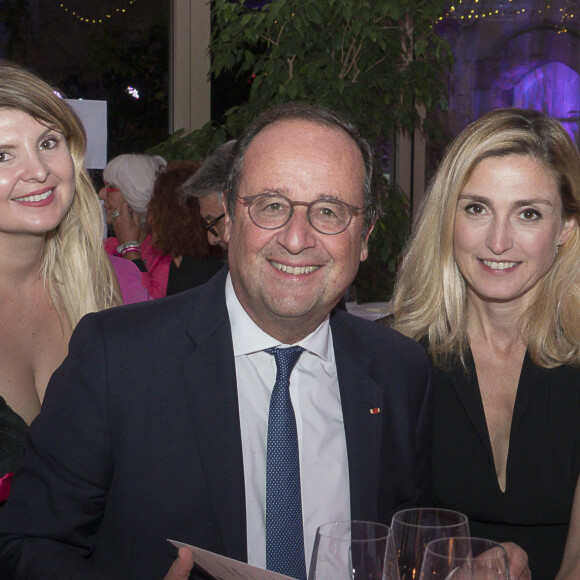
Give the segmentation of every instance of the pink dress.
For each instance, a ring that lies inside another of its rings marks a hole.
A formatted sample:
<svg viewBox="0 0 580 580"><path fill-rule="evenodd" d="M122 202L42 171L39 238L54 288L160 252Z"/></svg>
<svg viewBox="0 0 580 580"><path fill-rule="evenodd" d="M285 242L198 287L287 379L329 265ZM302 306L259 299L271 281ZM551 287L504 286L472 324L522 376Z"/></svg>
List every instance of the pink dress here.
<svg viewBox="0 0 580 580"><path fill-rule="evenodd" d="M141 244L141 255L147 267L148 272L141 272L141 279L142 283L152 298L157 298L164 297L166 294L170 263L172 259L169 254L164 254L152 245L151 240L151 236L148 234ZM107 253L112 256L120 256L116 250L119 243L116 237L111 237L104 240L104 246Z"/></svg>

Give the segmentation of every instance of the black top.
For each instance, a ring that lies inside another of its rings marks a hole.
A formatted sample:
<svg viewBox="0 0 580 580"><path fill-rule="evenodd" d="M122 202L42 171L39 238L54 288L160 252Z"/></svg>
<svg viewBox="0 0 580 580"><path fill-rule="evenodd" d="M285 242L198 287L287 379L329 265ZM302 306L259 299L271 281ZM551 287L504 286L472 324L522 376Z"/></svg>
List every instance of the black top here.
<svg viewBox="0 0 580 580"><path fill-rule="evenodd" d="M506 490L502 493L497 480L489 435L473 360L469 352L467 374L460 365L449 373L437 369L435 376L435 416L433 469L436 504L465 513L469 518L471 535L501 541L513 541L527 550L533 580L553 580L561 563L575 488L580 470L580 369L564 366L548 370L535 366L527 354L521 372L514 408L506 470Z"/></svg>
<svg viewBox="0 0 580 580"><path fill-rule="evenodd" d="M224 262L212 256L201 259L197 259L188 255L184 255L179 267L175 264L174 260L171 260L168 278L167 293L168 296L188 289L193 288L206 282L223 267Z"/></svg>
<svg viewBox="0 0 580 580"><path fill-rule="evenodd" d="M15 471L20 464L24 453L24 444L26 433L28 429L27 425L24 420L9 407L4 399L0 396L0 477L4 477L7 473Z"/></svg>

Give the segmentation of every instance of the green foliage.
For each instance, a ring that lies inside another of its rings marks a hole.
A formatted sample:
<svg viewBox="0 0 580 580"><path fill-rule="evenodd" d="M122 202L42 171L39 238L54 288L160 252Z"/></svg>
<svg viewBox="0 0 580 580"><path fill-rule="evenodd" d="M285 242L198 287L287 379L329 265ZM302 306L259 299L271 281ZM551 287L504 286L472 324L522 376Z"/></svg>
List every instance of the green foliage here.
<svg viewBox="0 0 580 580"><path fill-rule="evenodd" d="M273 0L262 9L252 9L245 6L244 1L214 0L212 11L212 33L209 49L212 59L210 75L216 78L233 71L242 82L252 80L248 101L228 110L218 124L210 123L200 131L185 136L182 150L178 138L172 136L166 148L178 155L198 158L210 152L207 133L213 130L225 130L227 139L236 137L256 115L275 104L295 100L301 100L329 107L349 116L371 142L388 142L396 130L410 131L423 123L416 106L423 103L427 112L446 105L444 73L451 64L451 54L445 41L434 33L432 24L443 10L445 0L326 0L322 2L298 0Z"/></svg>
<svg viewBox="0 0 580 580"><path fill-rule="evenodd" d="M388 140L396 129L411 130L421 122L415 105L422 103L431 110L445 93L443 72L450 63L450 53L445 42L433 32L432 24L444 5L440 0L337 0L322 2L298 0L274 0L263 9L249 9L242 3L233 3L229 0L215 0L213 11L214 26L210 44L212 59L211 74L217 77L226 71L237 70L240 77L253 79L249 100L228 121L235 132L241 131L249 119L273 104L298 99L320 104L345 113L352 118L371 141Z"/></svg>
<svg viewBox="0 0 580 580"><path fill-rule="evenodd" d="M369 240L369 255L366 261L361 263L354 284L357 289L357 300L362 303L366 302L387 301L391 297L399 258L411 228L411 221L408 209L408 200L404 192L398 187L392 186L386 188L386 194L382 202L384 217L376 223Z"/></svg>
<svg viewBox="0 0 580 580"><path fill-rule="evenodd" d="M184 160L201 161L206 157L215 151L216 147L227 140L226 128L215 123L208 123L204 127L186 135L183 129L178 130L167 140L149 149L146 153L161 156L167 160Z"/></svg>

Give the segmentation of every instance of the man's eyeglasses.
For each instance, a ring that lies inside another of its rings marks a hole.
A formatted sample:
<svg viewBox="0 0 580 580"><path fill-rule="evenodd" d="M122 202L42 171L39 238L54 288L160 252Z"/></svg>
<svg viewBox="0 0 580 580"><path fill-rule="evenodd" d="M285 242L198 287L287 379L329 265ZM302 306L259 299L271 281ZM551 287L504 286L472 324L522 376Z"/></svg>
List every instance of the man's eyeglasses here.
<svg viewBox="0 0 580 580"><path fill-rule="evenodd" d="M349 225L353 217L362 213L362 208L356 207L337 199L318 199L311 202L293 201L280 194L270 194L266 193L248 197L236 196L239 201L247 207L250 218L255 225L261 228L270 230L280 228L287 224L293 215L295 206L303 206L307 208L307 218L311 226L320 233L328 235L334 235L343 232Z"/></svg>
<svg viewBox="0 0 580 580"><path fill-rule="evenodd" d="M204 218L204 222L203 226L206 230L210 231L214 236L219 237L219 233L217 231L214 227L221 219L225 217L225 213L222 213L221 215L214 219L209 221L205 219Z"/></svg>

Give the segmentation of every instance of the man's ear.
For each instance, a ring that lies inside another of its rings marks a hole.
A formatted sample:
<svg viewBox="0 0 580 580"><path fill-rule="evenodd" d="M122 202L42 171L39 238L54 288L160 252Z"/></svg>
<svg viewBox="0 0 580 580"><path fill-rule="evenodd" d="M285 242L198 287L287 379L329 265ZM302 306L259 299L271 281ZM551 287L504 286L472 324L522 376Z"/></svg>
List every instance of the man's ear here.
<svg viewBox="0 0 580 580"><path fill-rule="evenodd" d="M222 198L223 211L225 215L224 220L224 227L223 242L229 243L230 239L231 227L231 219L229 214L227 201L225 193Z"/></svg>
<svg viewBox="0 0 580 580"><path fill-rule="evenodd" d="M360 260L361 262L365 261L368 257L368 244L369 238L375 226L376 222L376 220L375 220L370 227L367 233L365 234L361 248L360 256Z"/></svg>

